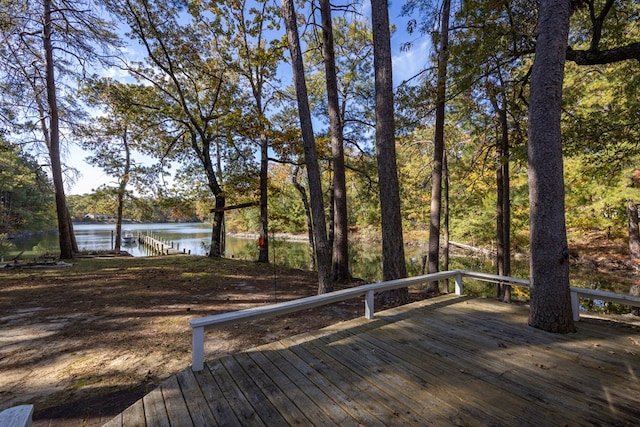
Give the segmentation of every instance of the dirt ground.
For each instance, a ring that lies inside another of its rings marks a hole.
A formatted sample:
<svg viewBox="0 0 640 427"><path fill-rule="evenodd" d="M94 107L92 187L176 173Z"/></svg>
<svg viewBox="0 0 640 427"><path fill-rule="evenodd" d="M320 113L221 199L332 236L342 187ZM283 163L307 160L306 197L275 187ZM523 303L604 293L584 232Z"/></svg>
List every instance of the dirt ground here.
<svg viewBox="0 0 640 427"><path fill-rule="evenodd" d="M182 256L142 258L99 256L74 260L70 267L0 269L0 410L23 403L35 404L34 426L100 426L157 386L161 381L190 365L191 339L190 319L313 295L317 292L316 276L309 272L237 260ZM352 300L315 310L208 332L205 343L206 357L211 358L363 315L362 300ZM617 281L634 279L625 260L624 246L596 236L575 251L576 261L589 276L605 272ZM356 282L336 288L362 284ZM415 291L412 300L421 297Z"/></svg>
<svg viewBox="0 0 640 427"><path fill-rule="evenodd" d="M34 426L92 426L104 423L158 385L161 381L189 365L191 354L191 333L189 319L312 295L316 293L317 282L313 273L236 260L214 260L203 257L174 256L142 258L122 257L101 257L74 260L72 267L0 269L0 410L22 403L35 403ZM206 338L206 357L210 358L363 315L362 300L353 300L316 310L209 332Z"/></svg>

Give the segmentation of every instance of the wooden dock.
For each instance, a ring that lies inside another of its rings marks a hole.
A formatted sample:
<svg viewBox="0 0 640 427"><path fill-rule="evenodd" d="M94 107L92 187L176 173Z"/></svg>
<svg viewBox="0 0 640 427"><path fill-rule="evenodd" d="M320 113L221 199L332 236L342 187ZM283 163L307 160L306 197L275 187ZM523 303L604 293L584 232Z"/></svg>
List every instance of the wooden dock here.
<svg viewBox="0 0 640 427"><path fill-rule="evenodd" d="M138 243L145 246L153 252L157 254L164 255L173 255L182 254L178 248L174 248L173 242L164 241L152 235L147 234L143 235L141 233L138 237Z"/></svg>
<svg viewBox="0 0 640 427"><path fill-rule="evenodd" d="M106 426L319 425L375 425L554 426L602 425L637 426L640 419L640 329L627 324L589 318L582 318L575 334L557 335L527 327L528 308L522 306L505 304L490 300L447 295L376 313L375 320L358 319L207 362L203 371L195 373L189 368L183 370L110 421Z"/></svg>

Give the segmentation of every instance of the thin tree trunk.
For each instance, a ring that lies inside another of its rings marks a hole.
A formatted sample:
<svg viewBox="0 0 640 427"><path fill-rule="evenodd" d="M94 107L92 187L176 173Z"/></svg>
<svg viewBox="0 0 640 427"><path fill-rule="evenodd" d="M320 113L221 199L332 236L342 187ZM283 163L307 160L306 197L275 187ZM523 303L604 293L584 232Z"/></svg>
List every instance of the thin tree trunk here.
<svg viewBox="0 0 640 427"><path fill-rule="evenodd" d="M67 213L68 224L72 248L73 253L78 253L79 251L76 236L75 236L73 224L72 217L68 208L68 205L66 205Z"/></svg>
<svg viewBox="0 0 640 427"><path fill-rule="evenodd" d="M448 161L446 151L443 151L443 179L444 187L443 210L444 221L443 224L443 271L449 271L449 263L450 247L449 243L450 239L449 226L449 193L450 183L448 165ZM449 293L449 279L445 279L443 282L443 286L442 293Z"/></svg>
<svg viewBox="0 0 640 427"><path fill-rule="evenodd" d="M372 21L374 58L376 104L375 108L376 116L376 145L382 228L383 275L384 281L402 278L407 276L403 241L399 191L395 146L395 133L392 70L388 8L388 0L372 0ZM385 292L380 298L386 303L408 303L408 288L403 288L396 291Z"/></svg>
<svg viewBox="0 0 640 427"><path fill-rule="evenodd" d="M329 188L329 207L328 218L329 222L328 227L328 247L334 249L335 225L335 196L333 188L333 178ZM336 280L332 274L332 280ZM332 252L332 261L333 259L333 249Z"/></svg>
<svg viewBox="0 0 640 427"><path fill-rule="evenodd" d="M333 290L333 285L331 279L331 259L328 244L320 170L318 162L318 158L313 131L312 122L305 79L302 53L300 45L293 0L282 0L282 6L292 63L293 79L296 90L300 123L301 127L310 195L314 237L319 281L318 294L322 294Z"/></svg>
<svg viewBox="0 0 640 427"><path fill-rule="evenodd" d="M320 6L322 21L323 51L325 70L332 150L333 180L332 190L333 198L333 255L332 260L334 281L347 281L351 279L349 267L348 240L348 226L346 188L345 168L343 144L343 125L341 121L338 93L338 86L336 72L334 46L330 0L320 0Z"/></svg>
<svg viewBox="0 0 640 427"><path fill-rule="evenodd" d="M123 144L125 151L125 157L124 170L120 182L117 195L117 209L116 222L115 253L120 252L121 248L122 234L122 224L124 201L127 186L129 179L131 162L127 131L126 127L123 134Z"/></svg>
<svg viewBox="0 0 640 427"><path fill-rule="evenodd" d="M504 128L507 136L503 139L504 144L503 151L504 161L502 165L503 173L502 172L503 186L503 199L504 205L502 210L503 214L504 257L503 264L503 271L505 276L511 276L511 245L510 232L511 228L510 187L510 169L509 165L510 153L506 112L504 110ZM507 284L504 287L503 301L507 303L511 303L511 286Z"/></svg>
<svg viewBox="0 0 640 427"><path fill-rule="evenodd" d="M502 164L503 158L502 147L502 143L499 139L496 143L497 156L496 175L496 192L497 194L496 207L496 273L503 276L504 270L504 212L503 214L504 202L503 200L504 196L503 185L504 185ZM498 283L496 287L496 296L499 300L504 296L504 284Z"/></svg>
<svg viewBox="0 0 640 427"><path fill-rule="evenodd" d="M500 136L496 144L497 158L496 179L497 193L496 216L496 236L497 246L496 259L497 275L510 276L510 216L509 141L507 114L505 107L501 109L496 98L492 96L491 101L495 110L500 130ZM511 302L511 287L506 284L500 284L497 288L498 290L497 297L507 303Z"/></svg>
<svg viewBox="0 0 640 427"><path fill-rule="evenodd" d="M640 262L640 236L638 214L638 208L635 202L630 200L627 205L628 221L629 246L630 256L631 260Z"/></svg>
<svg viewBox="0 0 640 427"><path fill-rule="evenodd" d="M269 258L268 215L268 139L265 133L263 132L260 139L261 154L260 167L260 241L258 262L267 263L269 262ZM260 104L258 108L262 108Z"/></svg>
<svg viewBox="0 0 640 427"><path fill-rule="evenodd" d="M531 76L531 92L529 110L528 164L530 216L530 267L531 293L529 325L549 332L566 333L575 331L570 297L569 278L569 254L566 234L561 125L562 89L569 28L570 2L566 0L540 0L537 44Z"/></svg>
<svg viewBox="0 0 640 427"><path fill-rule="evenodd" d="M53 183L54 184L59 236L60 259L73 259L73 246L64 189L60 151L59 113L57 101L53 54L51 12L52 0L44 0L44 15L43 42L45 54L46 85L49 120L49 144L48 148L50 157Z"/></svg>
<svg viewBox="0 0 640 427"><path fill-rule="evenodd" d="M305 188L299 183L297 178L300 168L296 166L293 173L292 180L294 186L298 191L300 193L304 208L307 226L308 239L309 245L308 244L309 262L309 268L311 271L315 270L316 265L315 258L315 252L314 237L311 212Z"/></svg>
<svg viewBox="0 0 640 427"><path fill-rule="evenodd" d="M640 270L640 233L639 229L638 206L634 201L628 201L627 209L628 217L629 249L631 260L635 268L636 275ZM634 284L631 287L629 293L634 296L640 296L640 283L636 280ZM631 307L631 313L636 316L640 316L640 307Z"/></svg>
<svg viewBox="0 0 640 427"><path fill-rule="evenodd" d="M212 234L211 236L209 257L215 258L222 257L224 253L224 215L226 200L224 193L221 188L216 177L216 171L221 176L221 169L220 156L217 154L216 170L214 169L214 165L211 158L211 141L202 141L203 146L201 151L197 143L197 133L191 131L191 143L193 148L201 159L207 179L208 185L215 199L215 206L213 212ZM216 151L219 153L219 146Z"/></svg>
<svg viewBox="0 0 640 427"><path fill-rule="evenodd" d="M436 92L436 107L433 163L430 214L430 228L428 248L428 273L434 273L439 271L440 229L441 215L442 165L445 145L444 136L445 119L446 85L448 57L448 38L450 7L450 0L444 0L443 4L440 34L440 43L438 51L438 74ZM438 282L429 282L426 288L426 294L438 293Z"/></svg>

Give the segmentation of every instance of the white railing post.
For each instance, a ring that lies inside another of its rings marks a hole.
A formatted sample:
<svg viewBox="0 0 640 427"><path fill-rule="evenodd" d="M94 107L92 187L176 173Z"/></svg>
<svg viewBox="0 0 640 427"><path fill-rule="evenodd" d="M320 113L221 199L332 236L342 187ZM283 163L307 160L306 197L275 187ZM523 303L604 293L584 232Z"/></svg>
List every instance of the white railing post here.
<svg viewBox="0 0 640 427"><path fill-rule="evenodd" d="M575 322L579 321L580 317L580 313L579 308L580 310L578 293L572 290L571 290L570 294L572 311L573 313L573 318L574 322Z"/></svg>
<svg viewBox="0 0 640 427"><path fill-rule="evenodd" d="M366 292L365 297L365 318L371 321L374 317L374 292L375 291L371 290Z"/></svg>
<svg viewBox="0 0 640 427"><path fill-rule="evenodd" d="M200 327L194 327L192 331L192 370L197 372L198 371L202 371L204 368L204 327L202 326Z"/></svg>
<svg viewBox="0 0 640 427"><path fill-rule="evenodd" d="M462 274L458 272L455 277L455 294L458 295L462 295L463 293L463 276Z"/></svg>

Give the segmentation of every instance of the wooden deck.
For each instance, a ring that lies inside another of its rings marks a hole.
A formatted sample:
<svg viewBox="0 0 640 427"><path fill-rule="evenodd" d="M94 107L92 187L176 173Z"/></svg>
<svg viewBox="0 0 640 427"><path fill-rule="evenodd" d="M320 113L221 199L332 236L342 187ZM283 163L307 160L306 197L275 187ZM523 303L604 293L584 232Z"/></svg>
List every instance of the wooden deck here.
<svg viewBox="0 0 640 427"><path fill-rule="evenodd" d="M368 425L561 426L596 425L637 426L640 422L640 329L628 325L587 318L578 322L578 333L565 335L549 334L527 326L528 308L487 300L448 295L377 313L375 320L358 319L207 362L203 371L194 374L188 367L109 422L107 426L319 425Z"/></svg>

